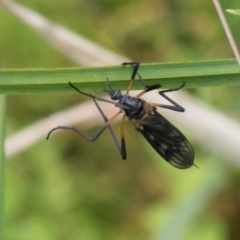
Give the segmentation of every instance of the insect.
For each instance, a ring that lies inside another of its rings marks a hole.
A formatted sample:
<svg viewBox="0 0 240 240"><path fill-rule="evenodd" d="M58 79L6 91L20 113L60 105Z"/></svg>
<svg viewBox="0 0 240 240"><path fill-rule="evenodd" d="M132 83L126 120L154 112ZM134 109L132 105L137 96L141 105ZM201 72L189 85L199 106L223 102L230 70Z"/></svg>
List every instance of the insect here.
<svg viewBox="0 0 240 240"><path fill-rule="evenodd" d="M159 155L176 168L184 169L193 166L194 154L193 148L184 135L174 126L159 113L157 112L157 108L164 108L184 113L185 109L168 97L168 96L164 93L181 90L185 85L184 81L181 86L176 88L158 91L160 95L173 105L167 105L156 103L149 103L140 98L140 97L146 93L160 88L160 84L151 85L151 86L146 85L143 79L138 72L140 62L125 62L121 65L132 65L133 69L129 85L125 94L122 94L120 90L111 88L108 77L106 79L106 83L109 89L105 89L101 92L107 92L112 100L94 96L90 93L85 93L80 90L69 81L69 85L79 93L92 98L105 123L91 138L88 137L78 129L72 126L58 126L54 128L48 133L47 138L48 139L53 131L60 129L70 130L75 132L80 135L85 139L91 142L97 141L97 139L107 127L113 139L123 160L126 160L126 151L124 133L124 125L126 117L132 122L138 132L140 132ZM103 101L115 105L119 110L116 114L109 119L104 114L97 101ZM117 140L110 125L120 114L123 114L121 125L121 145ZM145 89L134 97L130 96L129 94L136 76L138 77Z"/></svg>

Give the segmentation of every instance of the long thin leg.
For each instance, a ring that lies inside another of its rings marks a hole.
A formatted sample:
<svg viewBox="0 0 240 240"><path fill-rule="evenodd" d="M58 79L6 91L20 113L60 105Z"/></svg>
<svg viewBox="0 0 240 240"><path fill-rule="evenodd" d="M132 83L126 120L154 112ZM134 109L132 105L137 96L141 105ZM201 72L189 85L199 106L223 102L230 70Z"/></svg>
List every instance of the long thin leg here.
<svg viewBox="0 0 240 240"><path fill-rule="evenodd" d="M95 142L105 129L107 127L111 135L120 154L123 160L127 159L126 158L126 154L125 145L124 146L121 142L121 145L123 145L123 150L122 147L118 142L114 133L110 125L110 124L121 112L116 113L109 121L105 115L97 102L97 100L102 100L90 94L85 93L81 91L71 83L69 83L69 85L80 93L85 95L91 97L104 120L105 124L105 125L96 132L92 138L87 137L86 135L74 127L63 126L59 126L52 129L48 134L46 138L48 140L52 132L59 129L70 130L75 132L80 135L85 139L91 142ZM114 103L116 102L111 102Z"/></svg>
<svg viewBox="0 0 240 240"><path fill-rule="evenodd" d="M185 109L170 98L164 94L167 92L177 91L181 89L185 86L185 82L183 82L182 85L176 88L172 89L170 89L159 91L159 94L164 98L174 105L175 106L167 105L160 105L160 107L176 111L183 112L185 111Z"/></svg>
<svg viewBox="0 0 240 240"><path fill-rule="evenodd" d="M173 106L169 105L160 104L156 103L148 103L153 107L159 107L168 109L176 111L183 112L185 111L185 109L170 98L164 94L167 92L177 91L181 89L185 86L185 82L183 82L181 86L177 88L164 90L160 91L159 92L160 95L171 103L173 104ZM137 98L141 97L143 95L148 92L159 88L159 85L157 84L155 85L149 86L149 88L147 88L138 94L136 97Z"/></svg>
<svg viewBox="0 0 240 240"><path fill-rule="evenodd" d="M126 154L125 143L124 145L121 141L121 147L117 140L115 135L109 123L107 126L107 127L112 137L119 152L123 160L127 159L126 158ZM93 99L93 100L95 104L102 116L106 124L108 121L108 120L104 113L103 112L99 105L95 99Z"/></svg>
<svg viewBox="0 0 240 240"><path fill-rule="evenodd" d="M121 112L118 112L105 123L94 135L94 136L90 138L88 137L83 133L76 128L72 126L71 127L67 126L58 126L52 129L48 134L46 138L46 139L50 139L49 138L52 132L59 129L70 130L75 132L80 135L85 139L88 141L93 142L98 138L109 124L118 117Z"/></svg>
<svg viewBox="0 0 240 240"><path fill-rule="evenodd" d="M131 65L133 66L133 70L131 78L127 91L128 94L131 89L134 81L134 80L136 76L136 74L139 78L139 79L144 87L146 88L146 92L150 91L154 89L160 88L161 86L160 84L150 85L152 86L146 85L146 84L144 80L138 72L137 72L140 65L140 63L136 61L132 62L125 62L121 64L124 65ZM144 94L143 92L142 94Z"/></svg>
<svg viewBox="0 0 240 240"><path fill-rule="evenodd" d="M113 131L111 127L109 123L107 126L109 131L121 156L123 160L126 160L126 150L125 146L124 131L125 115L124 115L122 119L121 128L121 147L119 144ZM102 116L106 124L109 121L103 112L99 105L95 99L93 99L93 100L95 104ZM120 111L119 113L121 113Z"/></svg>
<svg viewBox="0 0 240 240"><path fill-rule="evenodd" d="M108 120L106 116L104 114L102 110L98 104L96 100L102 101L110 103L115 104L115 106L121 106L121 104L116 103L112 101L107 100L103 98L99 98L94 96L94 95L86 93L81 91L75 86L70 82L69 83L70 87L71 87L81 94L83 94L87 96L92 98L98 110L101 114L103 119L104 119L106 126L108 129L116 145L118 150L121 155L123 160L127 159L126 158L126 153L125 144L124 146L121 142L121 147L119 144L116 138L115 134L114 134L109 122L111 120ZM99 137L104 130L106 128L103 128L103 130L99 132L99 133L94 141ZM107 84L110 90L112 90L109 83L108 76L107 78ZM121 112L117 115L118 116ZM98 133L98 132L96 133L97 135ZM94 138L95 134L93 137Z"/></svg>
<svg viewBox="0 0 240 240"><path fill-rule="evenodd" d="M133 62L123 62L122 65L131 65L133 66L133 70L129 85L127 89L126 94L128 94L131 89L136 75L140 64L140 63L135 61Z"/></svg>
<svg viewBox="0 0 240 240"><path fill-rule="evenodd" d="M124 134L125 120L125 116L126 118L125 114L122 119L121 126L121 148L122 158L125 159L126 159L126 155L125 140Z"/></svg>
<svg viewBox="0 0 240 240"><path fill-rule="evenodd" d="M123 160L127 159L126 158L126 152L124 140L122 138L121 147L119 144L113 132L111 126L110 128L110 123L118 117L121 112L117 112L112 118L108 120L107 119L105 115L102 115L104 119L104 121L108 121L94 134L94 136L90 138L76 128L72 126L71 127L67 126L58 126L52 129L48 134L46 138L48 140L53 131L60 129L66 130L70 130L80 135L86 140L90 142L92 142L96 141L106 128L107 126L109 130L112 137ZM101 108L98 105L99 109ZM102 113L102 110L99 112Z"/></svg>
<svg viewBox="0 0 240 240"><path fill-rule="evenodd" d="M131 79L134 79L137 73L137 71L140 65L140 63L136 61L132 61L134 62L123 62L122 65L132 65L133 66L133 70L132 74Z"/></svg>
<svg viewBox="0 0 240 240"><path fill-rule="evenodd" d="M161 86L161 84L150 85L146 85L145 81L144 80L138 72L137 75L139 78L139 79L144 87L146 88L147 92L157 88L160 88Z"/></svg>
<svg viewBox="0 0 240 240"><path fill-rule="evenodd" d="M146 93L153 90L160 88L162 86L159 84L154 84L156 85L148 86L149 87L139 93L140 94L136 95L136 98L139 98Z"/></svg>

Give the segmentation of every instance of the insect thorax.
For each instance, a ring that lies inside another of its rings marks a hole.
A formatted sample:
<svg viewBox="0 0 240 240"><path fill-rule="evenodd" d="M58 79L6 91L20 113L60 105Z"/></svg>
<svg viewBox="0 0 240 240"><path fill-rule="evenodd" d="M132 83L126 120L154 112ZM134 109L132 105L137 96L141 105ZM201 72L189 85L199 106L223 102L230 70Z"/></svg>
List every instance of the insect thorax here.
<svg viewBox="0 0 240 240"><path fill-rule="evenodd" d="M145 101L139 98L132 97L128 95L123 95L123 96L119 101L119 102L122 106L122 108L124 111L126 115L129 119L138 119L142 118L145 114L145 108L144 110Z"/></svg>

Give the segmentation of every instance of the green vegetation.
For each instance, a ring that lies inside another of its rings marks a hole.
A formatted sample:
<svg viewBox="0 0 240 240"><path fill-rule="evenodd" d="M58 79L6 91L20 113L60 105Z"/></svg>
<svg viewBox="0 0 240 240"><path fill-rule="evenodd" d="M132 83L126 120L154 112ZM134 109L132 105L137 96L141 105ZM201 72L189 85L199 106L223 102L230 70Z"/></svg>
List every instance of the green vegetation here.
<svg viewBox="0 0 240 240"><path fill-rule="evenodd" d="M206 152L193 141L196 157L195 161L201 169L194 168L184 171L173 168L158 156L128 122L125 131L128 157L127 161L122 161L113 142L108 133L104 133L95 144L88 143L74 133L61 131L48 141L44 139L25 151L10 158L6 164L5 181L5 240L42 239L47 240L88 239L92 240L153 239L209 239L213 240L238 239L240 219L239 204L239 187L240 179L239 170L230 165L215 153ZM192 93L209 103L236 118L240 117L239 73L234 60L226 60L233 56L211 1L155 1L153 5L152 1L91 1L77 0L51 2L42 0L35 1L21 0L17 1L52 20L87 37L103 46L128 57L142 62L141 75L152 84L159 81L166 87L175 86L185 78ZM28 125L55 112L84 101L83 97L79 96L68 87L67 82L77 82L82 89L88 91L100 90L105 87L105 76L109 77L114 88L125 89L130 75L129 67L114 66L99 68L80 68L50 46L35 33L4 9L0 8L1 19L0 24L0 65L4 68L0 72L0 93L7 94L7 116L2 112L2 120L6 119L8 136ZM239 18L229 13L227 17L237 43L240 43ZM238 0L230 1L221 1L223 8L237 9ZM117 137L120 132L120 125L116 123L113 127ZM91 135L98 129L98 125L93 129L83 131ZM139 89L140 85L137 80L134 88ZM2 124L1 137L4 132Z"/></svg>
<svg viewBox="0 0 240 240"><path fill-rule="evenodd" d="M5 181L4 183L5 173L5 165L4 146L5 139L6 119L6 99L4 95L1 95L0 98L0 127L1 131L0 136L0 178L0 187L1 185L0 192L0 238L3 239L4 233L4 219L5 221L4 214L4 189Z"/></svg>

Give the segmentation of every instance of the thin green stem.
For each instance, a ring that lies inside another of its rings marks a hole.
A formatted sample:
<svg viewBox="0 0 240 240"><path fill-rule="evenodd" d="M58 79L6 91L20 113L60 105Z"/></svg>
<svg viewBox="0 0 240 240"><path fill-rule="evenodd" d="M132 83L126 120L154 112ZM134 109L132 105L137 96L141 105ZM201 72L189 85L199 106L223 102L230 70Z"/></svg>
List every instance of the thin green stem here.
<svg viewBox="0 0 240 240"><path fill-rule="evenodd" d="M4 144L5 140L5 128L6 108L6 98L4 95L0 95L0 239L4 239L4 190L5 164Z"/></svg>

